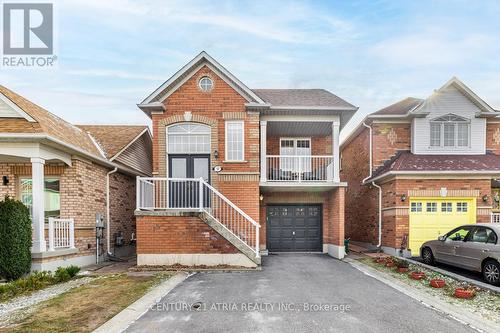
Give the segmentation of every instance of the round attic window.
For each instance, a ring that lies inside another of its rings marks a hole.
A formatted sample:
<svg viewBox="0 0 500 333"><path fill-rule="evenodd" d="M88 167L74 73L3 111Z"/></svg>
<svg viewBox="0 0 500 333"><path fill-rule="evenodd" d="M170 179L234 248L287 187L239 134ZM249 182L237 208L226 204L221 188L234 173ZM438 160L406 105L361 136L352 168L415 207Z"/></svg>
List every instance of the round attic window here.
<svg viewBox="0 0 500 333"><path fill-rule="evenodd" d="M199 81L199 88L204 92L208 92L212 90L213 88L213 82L211 78L207 76L203 76Z"/></svg>

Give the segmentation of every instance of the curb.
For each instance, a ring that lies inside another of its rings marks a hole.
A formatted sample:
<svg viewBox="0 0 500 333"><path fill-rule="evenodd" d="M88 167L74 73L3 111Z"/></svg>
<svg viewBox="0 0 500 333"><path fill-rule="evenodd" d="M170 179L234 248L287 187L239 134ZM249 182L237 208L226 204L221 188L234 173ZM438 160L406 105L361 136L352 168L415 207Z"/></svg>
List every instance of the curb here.
<svg viewBox="0 0 500 333"><path fill-rule="evenodd" d="M350 259L346 260L351 266L365 274L416 300L426 306L466 325L478 331L492 333L498 332L498 324L476 315L468 311L444 301L440 300L433 296L417 290L413 288L408 288L408 285L394 278L382 274L368 266L361 264Z"/></svg>
<svg viewBox="0 0 500 333"><path fill-rule="evenodd" d="M151 290L139 299L120 312L102 325L93 331L93 333L117 333L125 331L129 326L147 312L154 303L157 302L183 281L191 275L184 272L179 272Z"/></svg>
<svg viewBox="0 0 500 333"><path fill-rule="evenodd" d="M500 292L500 287L496 287L492 285L463 276L434 266L428 265L424 263L407 258L398 258L407 261L412 264L417 265L436 272L449 277L475 285L479 287L493 292L499 294Z"/></svg>

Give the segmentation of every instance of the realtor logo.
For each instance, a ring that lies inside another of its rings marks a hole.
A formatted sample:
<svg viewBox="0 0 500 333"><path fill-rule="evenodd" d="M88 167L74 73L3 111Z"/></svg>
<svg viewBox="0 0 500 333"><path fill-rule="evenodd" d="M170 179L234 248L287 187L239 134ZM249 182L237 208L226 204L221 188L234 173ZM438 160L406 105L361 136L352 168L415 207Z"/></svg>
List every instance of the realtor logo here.
<svg viewBox="0 0 500 333"><path fill-rule="evenodd" d="M49 3L3 3L3 55L2 66L16 67L23 66L37 67L52 66L53 62L56 58L53 54L53 4ZM27 55L38 55L38 57L27 57Z"/></svg>

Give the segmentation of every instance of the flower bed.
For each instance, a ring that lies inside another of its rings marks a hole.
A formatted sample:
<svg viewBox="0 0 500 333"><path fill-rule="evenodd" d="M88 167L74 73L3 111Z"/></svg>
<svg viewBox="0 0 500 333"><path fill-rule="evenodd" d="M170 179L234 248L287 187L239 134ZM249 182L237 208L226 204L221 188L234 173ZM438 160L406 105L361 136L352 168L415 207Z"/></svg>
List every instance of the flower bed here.
<svg viewBox="0 0 500 333"><path fill-rule="evenodd" d="M455 305L466 308L470 311L494 322L500 323L500 316L498 316L500 309L500 295L488 290L484 290L470 285L466 282L460 281L414 264L400 264L403 260L393 257L389 259L384 259L396 263L396 269L393 267L388 267L384 264L374 262L372 258L362 258L357 260L379 271L387 274L409 285ZM410 276L416 272L421 272L426 275L419 280L415 280ZM459 296L470 296L470 292L456 291L458 289L462 289L468 291L473 291L471 298L462 298ZM408 267L408 272L399 272L399 265ZM431 285L431 281L440 280L444 282L435 282L435 285L441 288L437 288Z"/></svg>
<svg viewBox="0 0 500 333"><path fill-rule="evenodd" d="M0 303L16 296L25 294L42 289L48 286L67 281L75 277L80 270L80 268L76 266L70 266L66 267L60 267L53 273L48 271L34 272L26 276L10 282L2 284L0 284Z"/></svg>

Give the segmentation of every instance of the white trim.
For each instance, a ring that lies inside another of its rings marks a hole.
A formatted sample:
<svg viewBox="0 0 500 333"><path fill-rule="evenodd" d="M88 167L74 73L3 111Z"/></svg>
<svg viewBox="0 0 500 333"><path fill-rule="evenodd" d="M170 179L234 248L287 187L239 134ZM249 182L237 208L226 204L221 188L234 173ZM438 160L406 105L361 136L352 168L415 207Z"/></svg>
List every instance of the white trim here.
<svg viewBox="0 0 500 333"><path fill-rule="evenodd" d="M88 135L93 143L96 147L103 158L107 158L105 153L103 149L99 144L95 138L90 134L92 133L87 132L86 134Z"/></svg>
<svg viewBox="0 0 500 333"><path fill-rule="evenodd" d="M42 271L46 270L51 271L55 271L59 267L66 267L72 265L83 267L95 264L95 255L90 255L86 256L80 256L72 257L62 256L62 259L55 260L42 262L32 262L31 267L31 271Z"/></svg>
<svg viewBox="0 0 500 333"><path fill-rule="evenodd" d="M225 123L225 142L224 146L225 154L225 161L230 162L245 162L245 124L244 120L226 120ZM234 124L238 123L242 125L242 158L241 160L233 159L229 159L228 156L228 139L227 135L228 133L228 129L227 127L229 123L234 123Z"/></svg>
<svg viewBox="0 0 500 333"><path fill-rule="evenodd" d="M337 259L343 259L345 255L345 247L343 246L341 246L330 244L324 244L323 246L323 250L325 250L325 245L326 245L326 251L325 251L328 255Z"/></svg>
<svg viewBox="0 0 500 333"><path fill-rule="evenodd" d="M315 110L336 111L356 111L360 108L354 106L350 107L342 106L305 106L283 105L271 105L270 108L272 110Z"/></svg>
<svg viewBox="0 0 500 333"><path fill-rule="evenodd" d="M197 66L198 70L205 64L212 65L212 69L217 69L218 73L224 74L220 77L225 81L222 76L225 76L231 80L239 88L238 90L242 91L253 99L253 101L246 96L242 96L250 102L256 101L256 102L264 104L264 101L226 69L213 58L204 51L201 51L198 55L185 65L151 94L147 97L139 104L148 104L153 100L159 98L160 102L166 98L164 95L160 97L161 93L185 74L191 71L189 78L193 76L198 71L192 69L199 61L205 61L201 65ZM167 93L171 93L177 89L178 89L178 85L176 85L177 88L169 90Z"/></svg>
<svg viewBox="0 0 500 333"><path fill-rule="evenodd" d="M466 170L444 171L427 171L390 171L382 174L370 180L369 183L373 183L371 182L394 175L422 175L426 176L435 175L439 176L450 175L490 175L494 176L496 175L500 175L500 170L492 170L476 171Z"/></svg>
<svg viewBox="0 0 500 333"><path fill-rule="evenodd" d="M16 104L12 101L6 96L4 94L0 93L0 99L9 106L12 110L19 114L21 117L25 119L29 122L36 122L36 120L34 119L27 113L23 110Z"/></svg>
<svg viewBox="0 0 500 333"><path fill-rule="evenodd" d="M260 116L260 121L277 122L331 122L340 124L339 115L264 115Z"/></svg>
<svg viewBox="0 0 500 333"><path fill-rule="evenodd" d="M118 157L121 154L128 148L136 141L145 133L148 132L150 136L151 139L152 137L152 136L149 130L149 127L147 127L141 132L124 147L111 158L110 157L110 161L112 161Z"/></svg>

